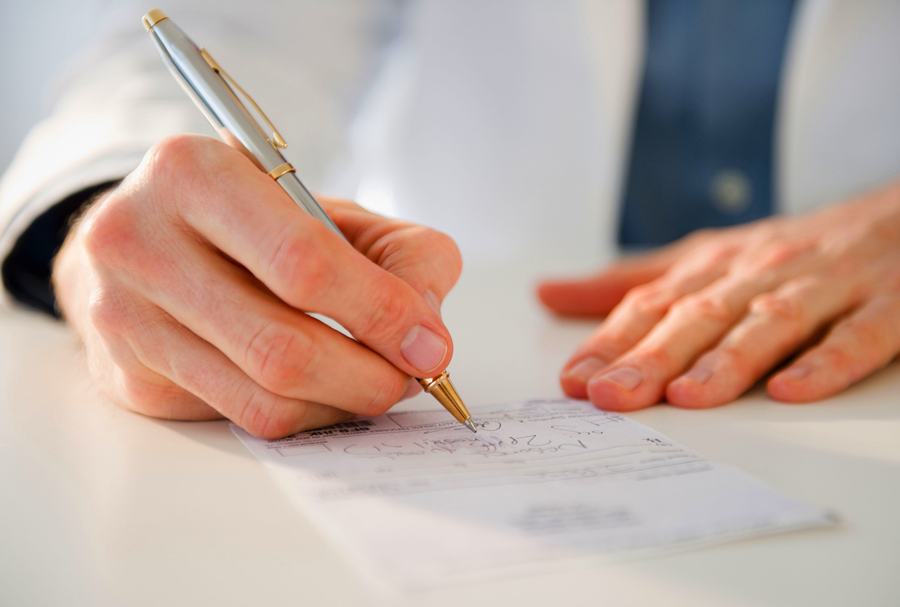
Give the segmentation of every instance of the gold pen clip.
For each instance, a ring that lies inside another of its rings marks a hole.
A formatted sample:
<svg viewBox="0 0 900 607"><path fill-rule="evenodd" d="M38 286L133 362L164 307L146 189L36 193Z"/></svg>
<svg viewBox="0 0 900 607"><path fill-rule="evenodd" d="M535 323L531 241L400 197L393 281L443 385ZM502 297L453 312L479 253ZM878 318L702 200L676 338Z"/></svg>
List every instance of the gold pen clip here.
<svg viewBox="0 0 900 607"><path fill-rule="evenodd" d="M260 132L274 148L286 148L287 144L281 135L273 124L258 105L246 91L226 73L204 48L200 49L201 54L210 67L223 78L223 80L234 98L238 103ZM238 97L231 88L231 84L249 101L273 132L272 138L268 137Z"/></svg>

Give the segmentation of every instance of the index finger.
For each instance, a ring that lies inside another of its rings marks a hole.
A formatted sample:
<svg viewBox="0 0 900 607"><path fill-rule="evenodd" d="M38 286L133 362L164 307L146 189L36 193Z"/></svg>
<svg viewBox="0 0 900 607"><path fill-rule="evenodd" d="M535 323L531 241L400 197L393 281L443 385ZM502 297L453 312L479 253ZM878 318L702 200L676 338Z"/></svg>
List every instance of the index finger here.
<svg viewBox="0 0 900 607"><path fill-rule="evenodd" d="M303 213L274 181L258 170L240 153L214 140L192 137L168 143L164 154L156 154L157 171L174 172L183 181L191 181L192 191L206 193L201 196L181 196L178 208L181 217L199 236L245 267L282 300L293 307L308 312L320 313L337 321L357 338L405 373L419 377L432 376L445 368L452 355L452 341L439 316L411 286L373 263L312 217Z"/></svg>
<svg viewBox="0 0 900 607"><path fill-rule="evenodd" d="M442 300L458 280L462 267L460 253L454 241L447 235L429 228L409 222L382 217L365 209L356 203L327 197L319 197L320 202L350 242L371 261L407 283L417 292L421 294L428 290Z"/></svg>

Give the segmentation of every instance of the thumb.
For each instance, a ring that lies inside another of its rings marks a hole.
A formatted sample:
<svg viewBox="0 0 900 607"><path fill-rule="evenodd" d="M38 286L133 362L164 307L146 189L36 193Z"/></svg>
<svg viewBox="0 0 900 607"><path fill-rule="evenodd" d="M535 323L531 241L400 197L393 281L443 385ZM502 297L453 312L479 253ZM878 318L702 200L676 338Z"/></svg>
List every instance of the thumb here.
<svg viewBox="0 0 900 607"><path fill-rule="evenodd" d="M570 316L605 316L615 307L632 288L659 278L668 270L677 257L667 250L617 262L595 275L580 279L551 279L543 281L538 285L537 292L539 298L544 305L558 314Z"/></svg>

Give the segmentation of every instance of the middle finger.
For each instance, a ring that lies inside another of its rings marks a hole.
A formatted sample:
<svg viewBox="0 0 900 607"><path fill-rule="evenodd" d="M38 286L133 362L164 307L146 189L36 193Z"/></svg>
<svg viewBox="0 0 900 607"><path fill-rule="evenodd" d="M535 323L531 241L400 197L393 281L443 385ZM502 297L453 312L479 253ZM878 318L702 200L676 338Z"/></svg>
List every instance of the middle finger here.
<svg viewBox="0 0 900 607"><path fill-rule="evenodd" d="M359 414L378 415L398 401L408 385L408 377L378 354L311 317L286 305L268 292L250 275L200 243L187 241L178 259L191 258L191 264L178 263L173 259L163 280L154 279L155 274L147 274L131 286L194 333L220 350L258 385L280 396L326 404Z"/></svg>

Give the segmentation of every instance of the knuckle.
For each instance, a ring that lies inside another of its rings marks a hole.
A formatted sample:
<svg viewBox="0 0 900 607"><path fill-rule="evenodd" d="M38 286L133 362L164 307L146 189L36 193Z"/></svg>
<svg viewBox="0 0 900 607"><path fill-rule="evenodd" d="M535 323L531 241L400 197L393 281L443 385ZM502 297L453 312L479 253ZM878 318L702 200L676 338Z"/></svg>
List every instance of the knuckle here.
<svg viewBox="0 0 900 607"><path fill-rule="evenodd" d="M734 315L734 310L726 298L719 294L689 295L672 305L673 314L720 323L730 322Z"/></svg>
<svg viewBox="0 0 900 607"><path fill-rule="evenodd" d="M282 285L289 303L297 307L303 307L304 302L309 301L312 294L328 290L334 276L333 269L329 259L316 244L313 238L301 236L290 226L286 226L274 241L275 245L271 255L267 270L270 276L278 283Z"/></svg>
<svg viewBox="0 0 900 607"><path fill-rule="evenodd" d="M289 392L304 380L313 361L315 349L301 334L277 323L270 322L263 325L249 340L245 356L248 368L248 374L260 385L270 391L281 394Z"/></svg>
<svg viewBox="0 0 900 607"><path fill-rule="evenodd" d="M768 318L774 321L780 321L791 324L801 324L804 319L804 311L803 307L797 299L784 295L773 293L766 293L756 297L751 301L750 309L753 314Z"/></svg>
<svg viewBox="0 0 900 607"><path fill-rule="evenodd" d="M134 240L136 224L134 216L123 202L114 200L110 197L101 204L84 222L80 228L84 250L93 263L103 266L111 266L116 264L127 257L127 250Z"/></svg>
<svg viewBox="0 0 900 607"><path fill-rule="evenodd" d="M657 317L661 317L668 311L670 304L669 298L657 287L649 285L641 285L630 290L626 295L623 302L624 306L636 313L646 316Z"/></svg>
<svg viewBox="0 0 900 607"><path fill-rule="evenodd" d="M198 218L209 213L220 213L229 198L222 193L228 190L239 170L233 162L242 155L222 142L204 136L192 134L180 134L166 137L155 144L148 153L138 171L140 178L136 182L140 191L148 198L154 212L164 214L172 218Z"/></svg>
<svg viewBox="0 0 900 607"><path fill-rule="evenodd" d="M624 332L618 327L614 329L608 325L602 325L600 329L596 334L589 342L585 344L591 351L599 355L603 359L609 361L613 360L631 348L635 343L635 339Z"/></svg>
<svg viewBox="0 0 900 607"><path fill-rule="evenodd" d="M462 270L462 258L457 244L450 236L445 233L425 228L427 231L426 236L429 247L442 253L441 257L442 267L451 273L454 281L459 278Z"/></svg>
<svg viewBox="0 0 900 607"><path fill-rule="evenodd" d="M224 180L231 178L234 169L233 160L241 154L221 142L208 137L194 134L177 134L162 139L151 148L139 170L142 185L151 196L155 208L177 215L190 215L194 213L220 211L218 199L208 193L222 190ZM215 185L210 175L217 175ZM203 191L206 195L189 195Z"/></svg>
<svg viewBox="0 0 900 607"><path fill-rule="evenodd" d="M193 134L176 134L164 138L152 146L147 156L151 173L155 178L169 178L173 176L182 176L201 159L207 156L218 147L212 144L218 143L206 137Z"/></svg>
<svg viewBox="0 0 900 607"><path fill-rule="evenodd" d="M844 323L844 329L850 332L853 338L854 346L854 351L867 352L881 352L886 350L888 346L889 333L880 325L867 319L859 318L849 318Z"/></svg>
<svg viewBox="0 0 900 607"><path fill-rule="evenodd" d="M760 367L760 363L757 358L750 353L744 345L730 341L726 338L724 342L717 348L717 355L722 357L723 361L727 361L728 371L738 377L749 379L758 379L766 370Z"/></svg>
<svg viewBox="0 0 900 607"><path fill-rule="evenodd" d="M384 413L397 403L405 391L409 381L415 381L414 379L410 380L404 375L399 373L384 374L383 379L375 385L375 391L365 409L366 415L373 416L380 415Z"/></svg>
<svg viewBox="0 0 900 607"><path fill-rule="evenodd" d="M272 421L273 402L269 395L257 390L247 390L237 409L239 413L237 421L240 426L256 436L267 439L275 438L273 434L278 424Z"/></svg>
<svg viewBox="0 0 900 607"><path fill-rule="evenodd" d="M127 328L127 315L126 311L111 294L108 290L103 289L92 295L87 305L87 317L90 325L102 334L124 334Z"/></svg>
<svg viewBox="0 0 900 607"><path fill-rule="evenodd" d="M697 255L703 260L702 266L706 268L713 268L721 265L733 259L740 249L740 245L736 242L717 240L704 245Z"/></svg>
<svg viewBox="0 0 900 607"><path fill-rule="evenodd" d="M377 240L374 245L368 248L367 255L374 263L383 267L395 266L399 263L406 264L410 262L426 264L435 270L429 277L425 287L434 279L436 273L443 284L448 288L458 280L462 270L462 260L460 252L454 240L448 235L424 226L410 224L394 232L390 232L388 237L383 237Z"/></svg>
<svg viewBox="0 0 900 607"><path fill-rule="evenodd" d="M764 273L772 271L791 262L801 256L809 248L804 243L781 241L776 241L763 247L761 252L751 263L751 268L758 273Z"/></svg>
<svg viewBox="0 0 900 607"><path fill-rule="evenodd" d="M839 347L834 344L825 344L818 349L816 354L826 362L826 367L834 371L845 371L851 368L854 362L855 358L851 350L845 347Z"/></svg>
<svg viewBox="0 0 900 607"><path fill-rule="evenodd" d="M664 347L660 345L642 347L640 355L644 362L649 363L650 368L668 369L673 368L674 359L672 353Z"/></svg>
<svg viewBox="0 0 900 607"><path fill-rule="evenodd" d="M171 418L172 404L177 391L167 386L162 386L146 380L124 370L120 376L119 389L127 409L155 418Z"/></svg>
<svg viewBox="0 0 900 607"><path fill-rule="evenodd" d="M291 434L305 416L308 407L283 406L288 403L280 403L278 398L259 390L250 389L246 394L239 408L238 424L252 434L261 438L269 440L278 439Z"/></svg>
<svg viewBox="0 0 900 607"><path fill-rule="evenodd" d="M398 332L408 328L409 324L408 320L414 308L414 304L410 300L403 292L389 284L385 284L385 288L377 289L379 295L373 295L372 304L364 308L365 317L359 323L361 335L367 343L375 345L385 344L394 340Z"/></svg>

